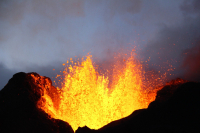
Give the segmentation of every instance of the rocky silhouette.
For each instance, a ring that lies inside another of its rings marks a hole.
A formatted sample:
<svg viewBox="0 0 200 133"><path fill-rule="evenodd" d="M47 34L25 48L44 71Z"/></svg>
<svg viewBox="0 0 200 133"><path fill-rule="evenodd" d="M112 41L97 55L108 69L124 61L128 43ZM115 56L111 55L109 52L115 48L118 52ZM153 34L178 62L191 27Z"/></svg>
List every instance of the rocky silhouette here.
<svg viewBox="0 0 200 133"><path fill-rule="evenodd" d="M51 80L49 78L40 76L36 73L30 73L26 74L26 73L21 72L14 75L13 76L9 81L5 87L0 91L0 133L72 133L74 132L70 125L66 122L59 120L51 118L50 117L49 115L42 110L37 107L38 101L40 99L44 92L44 87L41 87L48 84L48 90L53 91L55 94L56 90L51 84ZM38 78L40 80L35 80L31 75L31 74Z"/></svg>
<svg viewBox="0 0 200 133"><path fill-rule="evenodd" d="M79 127L76 133L146 133L189 133L200 132L200 83L195 82L191 82L185 81L181 79L176 79L166 84L162 89L157 92L156 100L149 104L149 106L147 109L143 109L137 110L127 117L112 122L97 130L90 129L87 127ZM52 86L51 81L48 77L43 77L36 73L25 73L21 72L16 74L11 78L7 84L0 92L0 133L13 133L18 132L23 133L23 132L27 133L31 132L32 133L72 133L74 132L71 127L68 123L61 120L51 118L48 114L37 106L42 106L44 99L41 98L45 90L52 99L57 100L53 106L56 108L59 103L59 99L55 93L59 93L56 88Z"/></svg>
<svg viewBox="0 0 200 133"><path fill-rule="evenodd" d="M165 86L157 92L156 100L151 103L147 109L143 109L134 111L131 115L127 117L110 123L98 130L93 130L86 127L79 127L76 133L148 133L199 133L200 131L200 83L191 82L187 82L180 79L172 81Z"/></svg>

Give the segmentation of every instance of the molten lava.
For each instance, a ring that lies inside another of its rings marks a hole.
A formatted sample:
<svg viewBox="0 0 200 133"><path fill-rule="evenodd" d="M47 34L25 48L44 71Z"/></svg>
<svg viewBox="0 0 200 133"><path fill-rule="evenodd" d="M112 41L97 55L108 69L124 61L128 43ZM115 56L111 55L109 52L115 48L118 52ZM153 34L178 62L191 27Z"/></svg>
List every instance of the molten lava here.
<svg viewBox="0 0 200 133"><path fill-rule="evenodd" d="M152 91L151 87L144 86L143 80L144 74L142 69L142 65L138 62L132 57L124 61L124 67L117 67L121 64L116 64L113 68L112 78L112 82L113 83L109 84L109 78L99 74L92 63L91 57L90 55L80 62L74 63L71 59L70 63L73 64L68 66L63 73L64 73L63 88L57 88L58 93L54 94L60 99L52 99L47 92L44 92L43 100L44 104L40 104L39 108L43 109L46 112L53 118L60 119L69 123L75 131L78 127L87 126L93 129L97 129L115 120L120 119L129 115L135 110L148 107L148 104L154 100L156 95L156 91Z"/></svg>

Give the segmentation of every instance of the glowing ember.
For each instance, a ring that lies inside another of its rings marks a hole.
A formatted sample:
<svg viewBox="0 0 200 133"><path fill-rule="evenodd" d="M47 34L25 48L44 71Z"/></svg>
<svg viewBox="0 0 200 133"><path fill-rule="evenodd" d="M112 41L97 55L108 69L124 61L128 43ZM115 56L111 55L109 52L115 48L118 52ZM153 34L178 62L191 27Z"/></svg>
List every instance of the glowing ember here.
<svg viewBox="0 0 200 133"><path fill-rule="evenodd" d="M135 110L147 107L150 102L154 100L156 95L156 91L152 92L151 87L144 89L143 78L144 78L142 69L142 65L135 61L133 57L123 61L125 63L124 67L118 67L122 64L116 64L113 69L112 78L112 82L113 83L109 84L109 79L103 75L98 74L94 67L92 63L91 56L87 56L85 60L80 61L82 62L73 63L72 59L70 59L70 63L73 64L68 66L63 73L64 73L64 79L62 88L57 88L58 92L60 92L55 95L59 95L60 99L54 100L45 91L43 97L46 101L42 104L40 104L40 107L54 118L63 120L68 122L72 127L75 131L78 127L87 126L93 129L98 129L112 121L125 117L129 115ZM59 101L59 105L54 101ZM55 109L55 104L58 105Z"/></svg>

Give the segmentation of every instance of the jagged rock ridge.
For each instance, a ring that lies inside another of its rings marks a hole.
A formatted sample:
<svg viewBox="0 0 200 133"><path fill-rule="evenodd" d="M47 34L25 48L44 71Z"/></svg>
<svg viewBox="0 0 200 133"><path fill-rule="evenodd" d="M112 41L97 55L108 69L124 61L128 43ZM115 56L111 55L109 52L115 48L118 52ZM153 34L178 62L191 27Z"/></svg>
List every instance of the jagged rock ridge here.
<svg viewBox="0 0 200 133"><path fill-rule="evenodd" d="M30 73L26 74L26 73L21 72L14 75L13 76L9 81L7 85L0 91L0 132L3 133L12 133L17 132L24 133L22 132L29 133L29 132L36 133L56 133L60 132L67 133L72 133L74 132L71 127L68 123L63 121L51 118L42 110L37 107L38 101L41 97L43 95L44 91L40 84L45 85L49 83L49 90L56 90L54 89L56 88L51 85L51 81L48 77L43 77L36 73ZM32 78L31 74L39 78L44 79L40 81L48 81L48 82L38 83Z"/></svg>
<svg viewBox="0 0 200 133"><path fill-rule="evenodd" d="M76 132L79 133L88 133L92 132L105 133L139 133L150 132L154 133L159 132L159 133L196 132L200 132L200 87L200 83L191 82L183 83L180 78L175 81L172 81L157 92L157 96L155 101L151 103L147 109L143 109L134 111L131 115L125 118L112 122L98 130L92 130L86 127L79 128ZM0 133L19 132L36 132L38 133L42 132L55 133L61 132L66 133L73 133L71 126L66 122L52 118L46 113L36 106L39 104L43 103L37 101L41 99L44 92L44 87L41 86L47 86L47 89L45 90L52 99L56 99L54 93L57 93L56 88L51 85L51 81L48 77L43 77L36 73L29 73L27 74L22 72L16 74L10 79L8 83L0 92ZM39 80L36 80L30 75L34 75ZM54 106L57 107L56 103Z"/></svg>
<svg viewBox="0 0 200 133"><path fill-rule="evenodd" d="M93 130L86 127L79 128L75 133L147 133L145 132L152 133L199 133L200 131L200 83L190 82L183 83L183 82L177 83L182 79L177 79L178 82L170 83L163 87L157 94L156 100L151 103L147 109L143 109L135 111L129 116L125 118L112 122L98 130Z"/></svg>

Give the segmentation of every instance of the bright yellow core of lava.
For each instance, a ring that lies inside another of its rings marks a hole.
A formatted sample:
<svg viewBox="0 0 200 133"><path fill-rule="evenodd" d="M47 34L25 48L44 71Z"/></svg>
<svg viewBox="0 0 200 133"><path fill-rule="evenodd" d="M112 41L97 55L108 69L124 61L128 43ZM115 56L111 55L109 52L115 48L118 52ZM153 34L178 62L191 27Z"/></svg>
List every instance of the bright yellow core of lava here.
<svg viewBox="0 0 200 133"><path fill-rule="evenodd" d="M87 126L92 129L98 129L107 124L115 120L120 119L129 115L135 110L147 107L149 103L155 99L155 93L150 96L148 88L142 89L142 71L140 63L139 65L131 56L128 60L124 61L125 67L121 68L116 65L113 69L112 80L113 81L110 86L108 78L98 74L94 67L92 62L90 54L86 59L68 66L65 70L64 75L63 88L58 88L60 91L60 98L61 100L58 109L54 108L52 99L45 93L43 97L46 99L46 103L44 107L40 107L49 114L56 119L60 119L69 123L72 127L74 131L79 127Z"/></svg>

